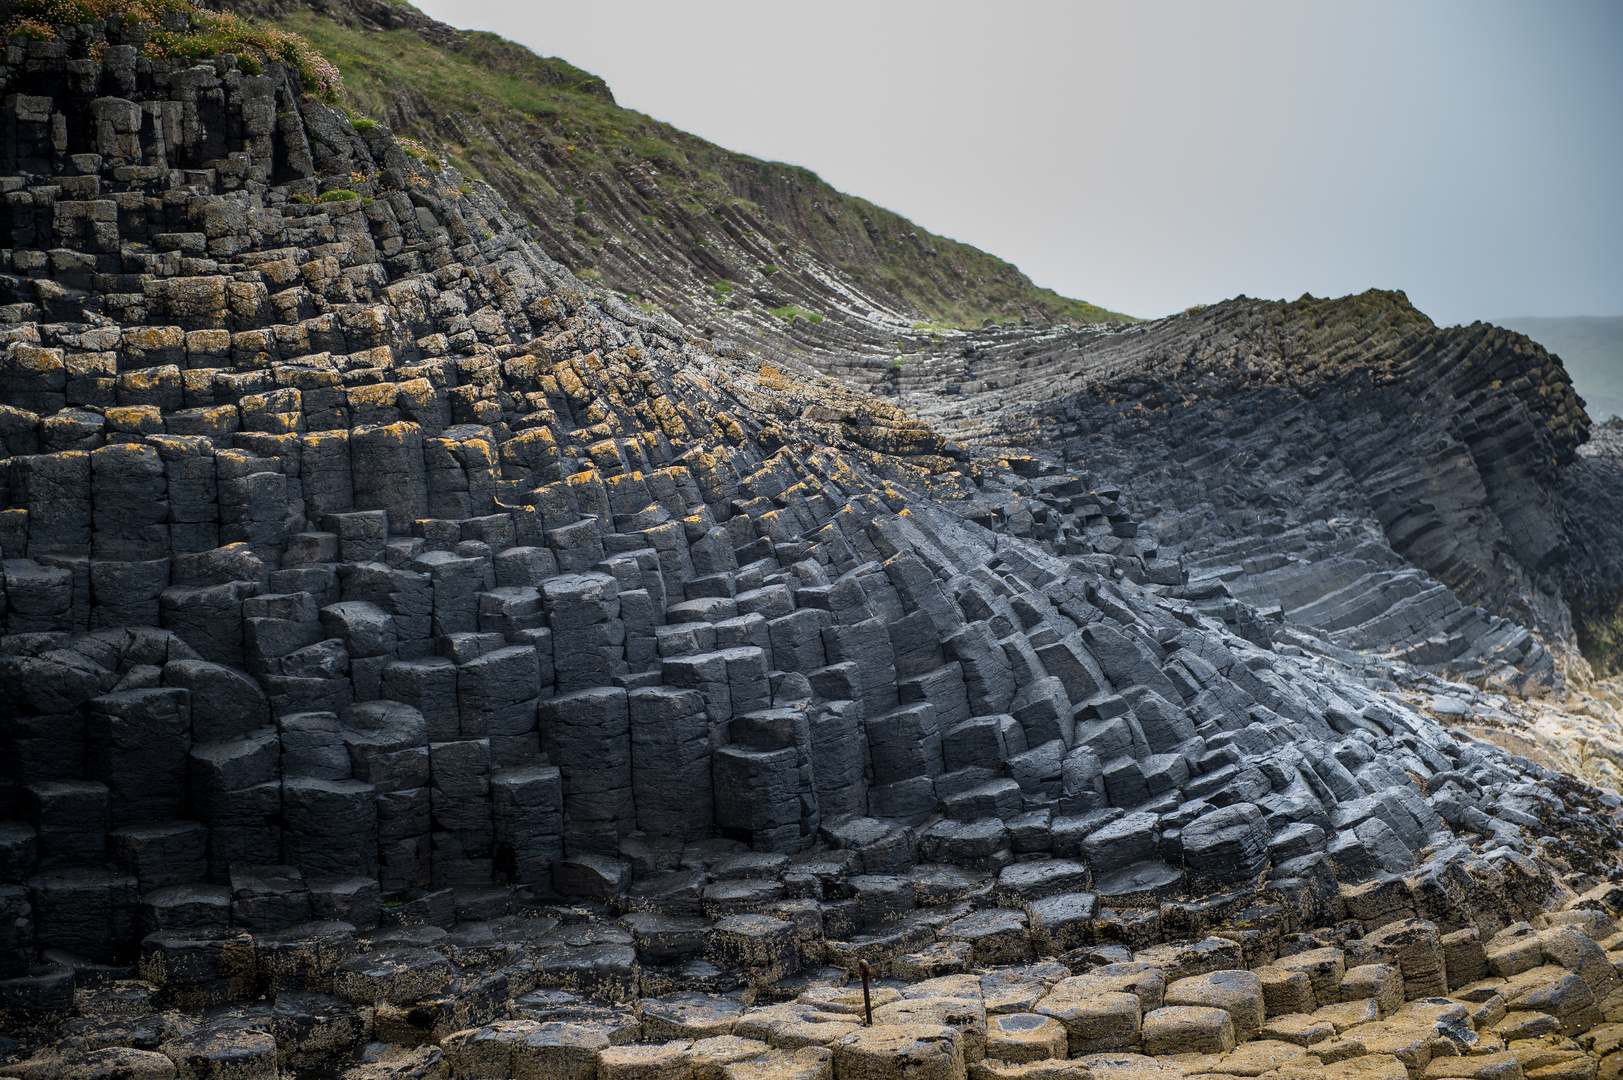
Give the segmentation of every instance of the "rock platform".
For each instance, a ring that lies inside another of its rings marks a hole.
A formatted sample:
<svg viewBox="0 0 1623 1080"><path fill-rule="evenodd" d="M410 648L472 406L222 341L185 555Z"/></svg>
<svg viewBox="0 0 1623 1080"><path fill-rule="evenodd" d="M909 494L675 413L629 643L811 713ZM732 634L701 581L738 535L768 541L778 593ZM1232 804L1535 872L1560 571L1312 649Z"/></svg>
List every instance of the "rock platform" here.
<svg viewBox="0 0 1623 1080"><path fill-rule="evenodd" d="M5 1072L22 1080L62 1077L298 1076L475 1078L665 1076L680 1078L919 1076L984 1080L1145 1076L1458 1078L1604 1076L1617 1071L1623 1021L1623 937L1615 920L1617 887L1606 885L1542 911L1538 893L1457 852L1442 852L1410 876L1385 876L1329 894L1317 920L1242 894L1108 911L1097 893L1033 890L1034 878L1063 890L1077 863L1026 862L1027 873L977 874L924 864L887 879L904 885L910 910L867 922L855 916L876 886L872 874L848 879L855 897L825 905L804 897L765 904L758 915L714 915L704 900L694 908L634 895L611 906L523 906L498 891L458 895L460 921L377 928L326 920L267 934L200 930L154 933L143 942L137 972L82 968L59 980L67 1020L34 1026ZM751 857L694 844L686 859L721 869ZM724 880L783 883L799 873ZM856 968L865 960L873 974L866 996ZM1183 938L1149 945L1172 925Z"/></svg>

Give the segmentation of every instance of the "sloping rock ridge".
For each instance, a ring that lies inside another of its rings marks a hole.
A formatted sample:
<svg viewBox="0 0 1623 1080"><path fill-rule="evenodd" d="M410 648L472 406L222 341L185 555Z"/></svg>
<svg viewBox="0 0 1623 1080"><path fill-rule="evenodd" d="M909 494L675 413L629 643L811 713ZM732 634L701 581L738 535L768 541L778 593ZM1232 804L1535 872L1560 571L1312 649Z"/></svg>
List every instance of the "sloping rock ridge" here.
<svg viewBox="0 0 1623 1080"><path fill-rule="evenodd" d="M537 244L599 291L612 290L675 317L694 334L773 360L814 356L852 371L870 366L882 372L929 341L929 323L1122 321L1125 317L1036 287L1017 267L964 244L932 234L890 210L841 193L806 169L736 154L615 103L603 80L492 34L459 31L394 0L228 0L234 10L259 14L343 57L349 104L404 136L416 138L500 192L514 215L535 224Z"/></svg>
<svg viewBox="0 0 1623 1080"><path fill-rule="evenodd" d="M762 1077L1226 1075L1591 1077L1619 1066L1618 797L1457 726L1487 696L1465 684L1416 702L1326 625L1284 629L1203 565L1163 555L1116 488L1085 472L1091 438L1034 408L1035 453L988 455L841 383L702 350L672 321L589 295L489 190L425 172L381 127L360 133L283 68L137 58L131 29L96 25L6 44L0 163L8 226L0 350L4 636L0 638L0 984L6 1076ZM1472 436L1482 496L1514 552L1561 550L1493 491L1530 498L1571 462L1586 422L1555 374L1501 398L1428 397L1462 433L1498 414L1515 437ZM1558 678L1524 631L1452 600L1489 627L1470 646L1505 687ZM1371 499L1365 539L1304 525L1307 541L1392 570L1396 531ZM1314 465L1329 478L1404 468L1375 446ZM1148 343L1255 309L1242 303L1109 341ZM1488 573L1473 536L1461 535L1435 572ZM1526 569L1526 611L1544 619L1536 576L1567 565L1558 558ZM986 338L991 354L1060 339L1016 333ZM1138 503L1187 547L1170 508ZM1032 399L1068 384L1011 376ZM1482 334L1441 349L1473 357Z"/></svg>
<svg viewBox="0 0 1623 1080"><path fill-rule="evenodd" d="M1421 665L1441 665L1492 683L1495 656L1521 670L1505 687L1518 693L1554 685L1552 660L1538 640L1570 658L1577 654L1572 610L1614 612L1620 600L1618 459L1609 437L1588 448L1589 422L1559 362L1525 337L1485 325L1438 329L1399 294L1373 292L1340 300L1303 299L1289 304L1240 299L1119 333L1097 330L1034 332L1012 342L968 336L910 377L907 398L947 432L975 444L1037 448L1074 467L1119 477L1128 497L1193 582L1280 612L1286 623L1348 650L1376 650Z"/></svg>

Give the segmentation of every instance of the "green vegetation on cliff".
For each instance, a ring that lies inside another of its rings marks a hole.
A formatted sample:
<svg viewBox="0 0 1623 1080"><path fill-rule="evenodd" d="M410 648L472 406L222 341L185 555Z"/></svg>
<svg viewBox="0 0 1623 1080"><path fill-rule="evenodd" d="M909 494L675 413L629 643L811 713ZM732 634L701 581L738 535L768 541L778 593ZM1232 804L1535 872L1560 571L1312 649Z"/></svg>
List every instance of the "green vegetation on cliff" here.
<svg viewBox="0 0 1623 1080"><path fill-rule="evenodd" d="M40 41L56 40L58 27L102 23L124 29L139 28L140 56L151 59L208 59L222 55L235 55L239 69L258 75L267 61L290 63L299 73L306 89L331 104L343 98L343 85L338 71L299 35L245 21L232 11L215 11L197 6L190 0L16 0L0 4L0 36ZM104 53L94 49L91 56L99 62Z"/></svg>
<svg viewBox="0 0 1623 1080"><path fill-rule="evenodd" d="M280 0L263 5L243 0L235 4L307 39L343 71L349 108L441 151L465 175L488 182L541 229L541 242L578 272L596 271L604 283L637 299L655 301L692 323L721 302L713 287L723 280L758 287L770 277L772 294L755 296L765 314L793 304L815 313L822 304L805 271L832 266L883 307L914 318L961 326L994 321L1075 322L1130 321L1128 317L1037 287L1015 267L976 248L928 233L895 213L835 190L809 170L734 153L615 103L604 81L558 59L544 58L493 33L454 31L403 4L361 0L312 6ZM773 275L774 262L797 272Z"/></svg>

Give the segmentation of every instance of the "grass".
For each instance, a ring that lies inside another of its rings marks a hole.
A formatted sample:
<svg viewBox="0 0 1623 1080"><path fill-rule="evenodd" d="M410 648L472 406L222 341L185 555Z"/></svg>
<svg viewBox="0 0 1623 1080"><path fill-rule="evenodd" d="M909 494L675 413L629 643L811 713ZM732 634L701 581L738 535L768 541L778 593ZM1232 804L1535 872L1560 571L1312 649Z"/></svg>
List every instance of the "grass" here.
<svg viewBox="0 0 1623 1080"><path fill-rule="evenodd" d="M1611 612L1574 603L1573 620L1580 651L1598 677L1606 678L1623 673L1623 605Z"/></svg>
<svg viewBox="0 0 1623 1080"><path fill-rule="evenodd" d="M307 39L343 72L347 103L361 115L385 119L396 133L423 141L469 178L487 180L524 215L559 234L573 236L575 215L589 214L607 221L627 217L620 200L603 193L626 190L625 167L641 166L649 181L638 192L648 207L632 207L633 223L646 242L672 235L693 248L731 248L732 258L770 278L783 271L777 264L751 261L716 224L716 214L744 215L780 250L830 262L872 292L925 321L950 326L978 326L987 317L1077 322L1131 321L1128 317L1037 287L1014 266L968 245L928 233L896 213L831 188L809 169L735 154L641 113L618 106L604 81L558 58L544 58L493 33L460 31L454 49L439 48L410 29L369 30L343 25L300 4L277 18L278 25ZM574 267L578 272L597 263L593 244L575 236ZM695 286L724 299L716 284L696 280ZM638 216L646 209L658 219L650 225Z"/></svg>
<svg viewBox="0 0 1623 1080"><path fill-rule="evenodd" d="M404 136L396 136L396 142L407 155L423 163L431 168L437 169L443 167L443 163L438 155L429 150L424 144L417 140Z"/></svg>
<svg viewBox="0 0 1623 1080"><path fill-rule="evenodd" d="M796 316L801 317L814 324L821 324L824 320L824 316L790 304L782 307L770 310L769 314L791 323Z"/></svg>
<svg viewBox="0 0 1623 1080"><path fill-rule="evenodd" d="M352 72L352 81L346 84L348 102L365 114L386 115L394 90L403 85L431 95L436 109L468 108L486 114L492 105L521 114L526 121L565 119L566 136L598 126L618 113L604 81L561 60L540 58L518 45L488 32L462 32L458 51L446 51L426 42L410 29L367 31L353 30L302 7L277 20L282 26L314 42L340 69Z"/></svg>

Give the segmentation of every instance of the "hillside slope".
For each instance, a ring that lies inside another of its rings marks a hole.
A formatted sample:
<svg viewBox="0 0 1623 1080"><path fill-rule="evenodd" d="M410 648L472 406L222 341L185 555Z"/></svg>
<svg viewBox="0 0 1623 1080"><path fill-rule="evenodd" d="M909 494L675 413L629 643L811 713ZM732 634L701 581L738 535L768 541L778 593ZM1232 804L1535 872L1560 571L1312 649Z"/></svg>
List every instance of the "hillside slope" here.
<svg viewBox="0 0 1623 1080"><path fill-rule="evenodd" d="M468 178L486 181L537 227L541 246L580 276L668 314L705 337L736 339L757 352L912 351L904 342L918 324L980 325L986 320L1042 323L1128 321L1121 315L1038 288L1014 266L977 249L927 232L895 213L835 190L808 170L736 154L619 105L601 79L489 33L458 31L393 0L228 0L227 5L307 37L344 72L350 109L439 151Z"/></svg>

